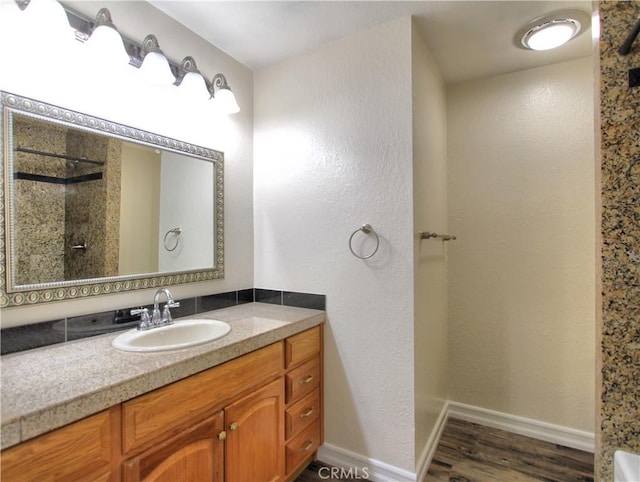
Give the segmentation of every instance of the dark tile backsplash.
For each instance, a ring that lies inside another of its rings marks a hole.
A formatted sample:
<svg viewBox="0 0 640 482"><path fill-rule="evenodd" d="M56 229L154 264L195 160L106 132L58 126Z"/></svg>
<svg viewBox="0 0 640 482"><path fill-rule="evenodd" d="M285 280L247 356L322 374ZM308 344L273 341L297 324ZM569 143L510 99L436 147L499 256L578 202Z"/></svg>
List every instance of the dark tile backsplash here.
<svg viewBox="0 0 640 482"><path fill-rule="evenodd" d="M197 298L197 313L230 307L237 304L237 294L236 290L231 292L202 296Z"/></svg>
<svg viewBox="0 0 640 482"><path fill-rule="evenodd" d="M238 293L238 304L250 303L254 302L254 290L255 289L251 288L250 289L240 290L236 293Z"/></svg>
<svg viewBox="0 0 640 482"><path fill-rule="evenodd" d="M131 315L131 309L140 307L132 307L120 310L104 312L10 328L0 329L0 343L2 355L93 336L129 329L137 326L139 315ZM180 307L170 309L172 316L178 318L204 312L252 302L260 302L281 305L326 310L326 295L300 293L256 288L240 290L185 299L175 300L180 302ZM163 296L159 305L163 306L166 302ZM153 304L144 306L152 312Z"/></svg>
<svg viewBox="0 0 640 482"><path fill-rule="evenodd" d="M34 324L2 329L0 332L1 347L0 351L2 355L63 342L65 341L65 319Z"/></svg>
<svg viewBox="0 0 640 482"><path fill-rule="evenodd" d="M67 318L66 323L66 341L70 341L117 331L128 329L137 325L138 316L131 316L128 310L117 310Z"/></svg>
<svg viewBox="0 0 640 482"><path fill-rule="evenodd" d="M272 290L267 289L255 288L254 291L254 298L256 302L259 302L273 304L282 305L282 291Z"/></svg>
<svg viewBox="0 0 640 482"><path fill-rule="evenodd" d="M326 295L312 294L283 291L283 305L288 306L325 310L326 304Z"/></svg>

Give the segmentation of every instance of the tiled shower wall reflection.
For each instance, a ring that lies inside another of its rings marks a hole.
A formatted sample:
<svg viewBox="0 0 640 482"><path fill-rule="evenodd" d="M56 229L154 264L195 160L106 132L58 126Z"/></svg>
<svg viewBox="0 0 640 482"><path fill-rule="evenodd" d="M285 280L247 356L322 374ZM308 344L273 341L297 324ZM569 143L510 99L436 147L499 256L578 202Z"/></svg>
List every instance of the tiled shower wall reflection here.
<svg viewBox="0 0 640 482"><path fill-rule="evenodd" d="M17 267L15 283L19 285L118 275L118 249L120 206L120 170L121 142L115 139L90 134L51 124L47 124L24 117L14 116L14 174L15 202L14 206ZM60 155L103 162L103 165L62 159ZM27 152L23 149L53 154L52 156ZM86 245L86 249L71 249L75 245Z"/></svg>
<svg viewBox="0 0 640 482"><path fill-rule="evenodd" d="M629 84L629 69L640 68L640 38L636 39L631 54L622 57L617 51L640 16L640 0L628 1L600 1L601 35L600 46L601 173L602 217L601 221L602 245L602 288L600 336L600 367L598 436L596 458L596 480L608 482L613 480L613 453L617 448L640 454L640 87L631 88Z"/></svg>
<svg viewBox="0 0 640 482"><path fill-rule="evenodd" d="M84 157L105 163L101 166L88 163L69 163L68 177L80 178L94 173L102 173L102 178L66 185L65 248L65 280L84 279L118 275L119 243L121 152L122 142L116 139L70 130L67 136L67 154L74 157ZM85 250L74 250L70 247L85 243L87 247Z"/></svg>
<svg viewBox="0 0 640 482"><path fill-rule="evenodd" d="M15 196L15 206L14 239L21 240L15 248L17 260L17 270L16 283L19 285L64 280L64 229L65 207L65 185L17 178L14 182ZM14 148L26 148L43 151L66 152L66 128L51 126L44 135L32 120L14 118ZM65 176L65 162L23 152L14 152L14 172L36 173L48 177L56 178Z"/></svg>

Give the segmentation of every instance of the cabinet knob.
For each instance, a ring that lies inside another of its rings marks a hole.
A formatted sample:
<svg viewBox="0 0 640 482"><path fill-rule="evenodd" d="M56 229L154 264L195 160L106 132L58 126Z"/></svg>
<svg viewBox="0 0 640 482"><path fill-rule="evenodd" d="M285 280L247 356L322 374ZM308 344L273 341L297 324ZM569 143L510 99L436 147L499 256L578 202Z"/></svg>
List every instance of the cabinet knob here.
<svg viewBox="0 0 640 482"><path fill-rule="evenodd" d="M222 441L226 439L227 435L226 431L223 431L219 433L218 438Z"/></svg>
<svg viewBox="0 0 640 482"><path fill-rule="evenodd" d="M300 414L300 419L308 417L314 412L314 408L313 407L309 407L309 409L305 412Z"/></svg>
<svg viewBox="0 0 640 482"><path fill-rule="evenodd" d="M232 422L234 423L231 423L230 427L229 427L231 431L235 431L238 427L237 423L236 422Z"/></svg>
<svg viewBox="0 0 640 482"><path fill-rule="evenodd" d="M300 379L300 384L306 384L312 381L314 377L312 376L314 375L308 375L308 376L301 380Z"/></svg>
<svg viewBox="0 0 640 482"><path fill-rule="evenodd" d="M309 440L305 445L305 446L300 449L300 452L305 452L309 450L313 445L314 444L313 440Z"/></svg>

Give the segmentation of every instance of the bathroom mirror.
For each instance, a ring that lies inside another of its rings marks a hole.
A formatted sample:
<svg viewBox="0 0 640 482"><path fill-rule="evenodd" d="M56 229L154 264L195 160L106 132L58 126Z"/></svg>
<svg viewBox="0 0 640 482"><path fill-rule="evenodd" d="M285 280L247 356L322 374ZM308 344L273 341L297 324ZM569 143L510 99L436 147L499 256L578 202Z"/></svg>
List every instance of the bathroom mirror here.
<svg viewBox="0 0 640 482"><path fill-rule="evenodd" d="M0 237L1 307L14 306L112 293L220 278L224 277L223 214L223 153L9 93L2 92L3 149L1 210L3 232Z"/></svg>

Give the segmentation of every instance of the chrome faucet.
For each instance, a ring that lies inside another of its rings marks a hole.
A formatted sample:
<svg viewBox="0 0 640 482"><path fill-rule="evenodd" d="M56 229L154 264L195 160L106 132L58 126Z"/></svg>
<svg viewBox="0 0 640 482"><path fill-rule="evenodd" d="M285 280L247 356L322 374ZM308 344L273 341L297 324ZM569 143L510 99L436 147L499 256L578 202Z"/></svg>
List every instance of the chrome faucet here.
<svg viewBox="0 0 640 482"><path fill-rule="evenodd" d="M157 326L167 325L173 323L169 308L176 308L180 306L180 303L174 301L169 290L165 288L161 288L154 294L154 306L151 319L152 325ZM167 302L164 307L162 314L160 314L159 305L159 299L161 294L165 294L167 298Z"/></svg>
<svg viewBox="0 0 640 482"><path fill-rule="evenodd" d="M154 294L154 306L151 315L149 313L149 309L145 308L135 310L131 310L131 314L140 314L141 316L137 329L141 331L172 324L173 320L170 312L170 308L175 308L180 306L180 302L174 301L169 290L165 288L161 288ZM163 309L162 314L160 313L159 304L160 295L164 293L168 299Z"/></svg>

